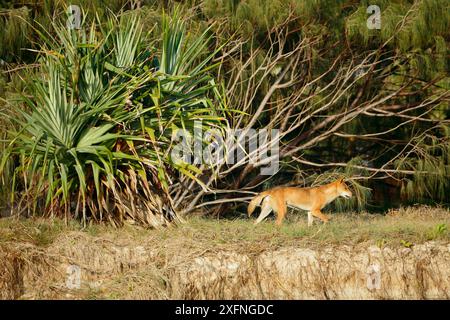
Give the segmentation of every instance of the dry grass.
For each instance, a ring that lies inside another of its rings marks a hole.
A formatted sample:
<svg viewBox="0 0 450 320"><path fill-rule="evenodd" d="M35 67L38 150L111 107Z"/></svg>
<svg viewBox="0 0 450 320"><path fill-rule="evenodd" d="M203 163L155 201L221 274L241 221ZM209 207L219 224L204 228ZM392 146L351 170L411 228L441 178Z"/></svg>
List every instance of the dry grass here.
<svg viewBox="0 0 450 320"><path fill-rule="evenodd" d="M252 219L218 220L196 217L189 218L185 224L155 230L129 226L117 229L104 225L93 225L84 229L74 220L67 225L62 220L36 219L0 219L0 259L6 261L1 269L0 284L1 297L28 299L43 298L116 299L121 298L132 299L273 298L399 298L446 297L450 295L450 283L440 279L446 279L448 271L450 236L450 211L442 208L414 207L392 211L385 215L357 214L345 214L333 215L333 220L326 225L318 223L308 229L305 215L291 214L287 222L278 229L270 219L254 227ZM376 261L384 268L383 281L390 284L384 291L369 292L364 286L368 261ZM75 290L66 288L66 267L76 265L82 268L82 288ZM374 246L382 251L373 253Z"/></svg>
<svg viewBox="0 0 450 320"><path fill-rule="evenodd" d="M135 241L142 239L150 240L156 245L164 244L165 247L207 249L222 247L233 247L237 250L247 250L251 247L264 249L293 245L299 247L309 247L322 246L326 244L339 244L354 245L362 243L395 246L406 246L432 240L439 240L448 241L450 237L450 213L448 209L432 207L410 207L390 211L386 214L351 213L331 215L332 219L327 225L316 221L313 227L307 228L306 215L301 213L291 213L281 227L275 227L273 219L268 219L257 226L253 225L254 218L250 219L216 219L196 217L188 218L186 223L166 228L156 229L145 229L134 226L126 226L121 229L115 229L106 225L93 225L83 228L75 220L66 225L63 220L55 219L14 219L10 218L0 219L0 242L28 242L38 246L46 246L50 244L62 234L73 231L79 231L97 237L105 237L110 239L125 238Z"/></svg>

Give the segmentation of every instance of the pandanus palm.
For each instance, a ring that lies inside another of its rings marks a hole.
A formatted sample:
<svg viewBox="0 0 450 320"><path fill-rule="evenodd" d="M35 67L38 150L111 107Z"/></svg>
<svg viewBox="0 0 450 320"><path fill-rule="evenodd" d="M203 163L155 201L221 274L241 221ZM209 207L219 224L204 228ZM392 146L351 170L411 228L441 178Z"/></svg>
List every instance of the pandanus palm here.
<svg viewBox="0 0 450 320"><path fill-rule="evenodd" d="M206 125L220 126L222 122L220 100L212 78L208 74L213 53L204 57L205 46L209 39L205 33L190 43L184 42L183 24L177 14L171 19L165 15L162 26L162 51L148 46L152 37L143 33L139 19L133 16L120 19L113 17L106 24L94 23L87 29L71 30L55 24L53 34L40 33L46 44L41 50L39 71L28 80L28 91L23 97L24 107L16 126L17 130L11 132L9 146L3 155L0 170L13 158L15 166L13 190L15 195L15 208L22 212L71 215L78 216L85 222L89 220L108 221L120 226L126 219L156 227L176 218L168 191L168 182L185 174L194 179L193 166L176 166L167 155L172 142L170 129L189 126L195 120L207 119ZM162 62L159 71L151 62L157 59Z"/></svg>

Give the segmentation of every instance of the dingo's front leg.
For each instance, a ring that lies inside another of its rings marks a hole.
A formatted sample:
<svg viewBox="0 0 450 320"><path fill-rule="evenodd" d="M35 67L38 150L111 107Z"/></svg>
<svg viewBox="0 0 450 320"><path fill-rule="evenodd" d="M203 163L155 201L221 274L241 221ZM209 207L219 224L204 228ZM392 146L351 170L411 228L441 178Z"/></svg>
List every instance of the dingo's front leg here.
<svg viewBox="0 0 450 320"><path fill-rule="evenodd" d="M312 226L313 224L313 216L311 212L312 211L308 211L308 227Z"/></svg>
<svg viewBox="0 0 450 320"><path fill-rule="evenodd" d="M314 216L319 218L320 219L324 222L325 222L325 223L329 221L329 217L328 217L322 213L321 213L320 209L315 209L317 210L312 210L311 212Z"/></svg>

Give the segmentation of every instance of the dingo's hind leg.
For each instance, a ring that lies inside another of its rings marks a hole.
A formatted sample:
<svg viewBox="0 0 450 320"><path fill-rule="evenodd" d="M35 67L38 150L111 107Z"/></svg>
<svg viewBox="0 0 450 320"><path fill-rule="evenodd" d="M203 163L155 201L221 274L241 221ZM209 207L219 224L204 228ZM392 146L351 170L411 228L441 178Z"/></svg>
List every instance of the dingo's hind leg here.
<svg viewBox="0 0 450 320"><path fill-rule="evenodd" d="M277 217L276 224L280 226L285 216L287 211L287 207L285 202L281 200L278 200L277 205L277 211L276 209Z"/></svg>
<svg viewBox="0 0 450 320"><path fill-rule="evenodd" d="M259 223L265 219L271 212L272 211L272 207L270 205L269 201L264 200L262 205L261 208L261 212L259 216L255 222L254 223L255 225Z"/></svg>

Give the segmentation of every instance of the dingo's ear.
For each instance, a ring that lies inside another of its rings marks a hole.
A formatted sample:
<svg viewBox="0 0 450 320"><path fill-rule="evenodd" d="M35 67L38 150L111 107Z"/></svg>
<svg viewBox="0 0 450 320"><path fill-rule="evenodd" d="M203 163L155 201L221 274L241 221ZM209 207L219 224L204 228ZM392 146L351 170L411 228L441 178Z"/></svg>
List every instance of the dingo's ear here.
<svg viewBox="0 0 450 320"><path fill-rule="evenodd" d="M340 183L344 183L344 178L341 178L337 181Z"/></svg>

